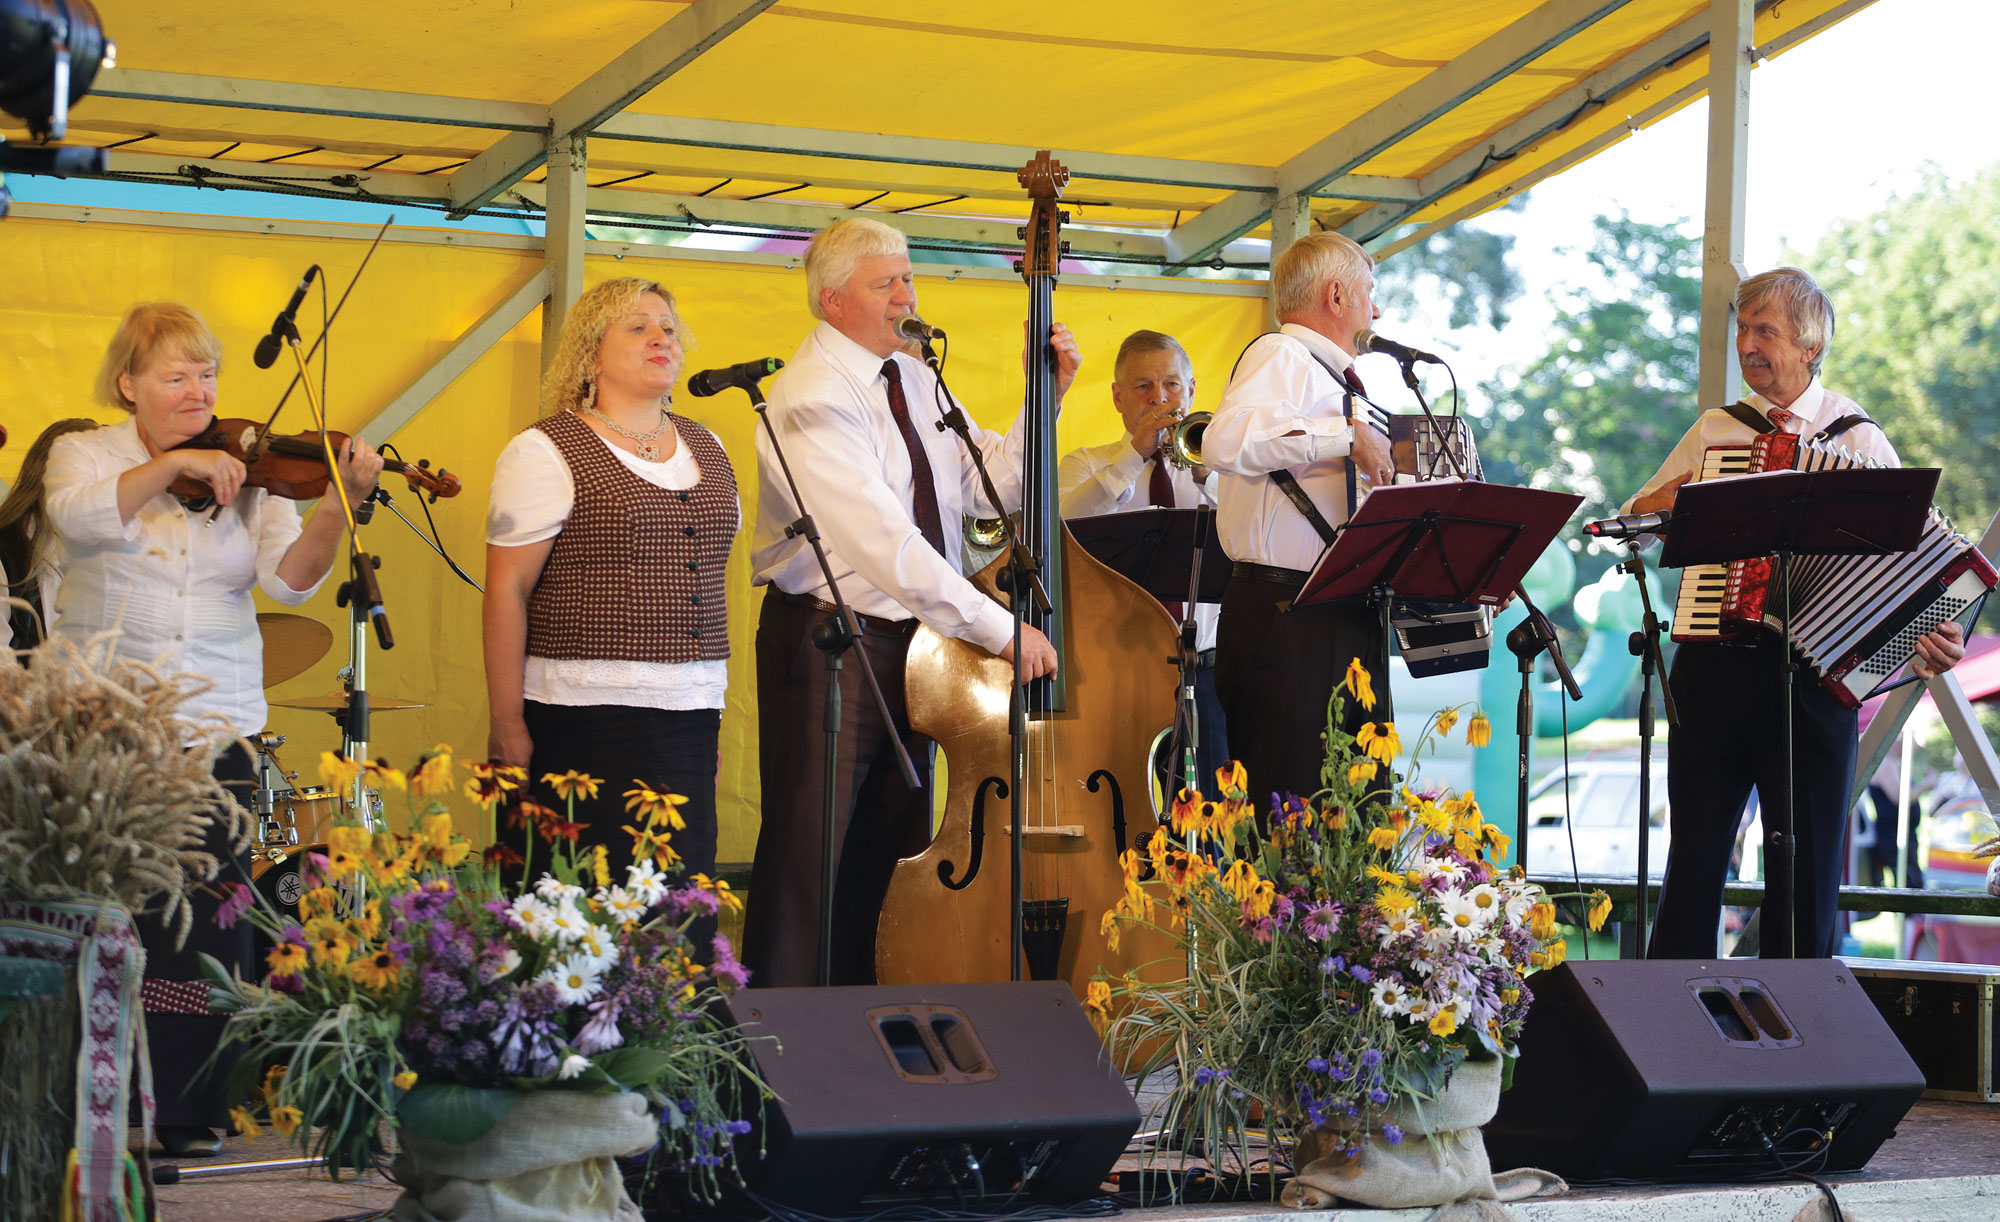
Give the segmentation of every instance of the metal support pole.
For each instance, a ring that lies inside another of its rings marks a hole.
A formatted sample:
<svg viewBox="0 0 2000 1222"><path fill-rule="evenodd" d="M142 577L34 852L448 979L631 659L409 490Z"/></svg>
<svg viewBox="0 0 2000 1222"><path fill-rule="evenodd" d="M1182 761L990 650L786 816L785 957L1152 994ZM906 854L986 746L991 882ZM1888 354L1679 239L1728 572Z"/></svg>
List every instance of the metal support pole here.
<svg viewBox="0 0 2000 1222"><path fill-rule="evenodd" d="M581 293L583 285L587 172L587 136L579 134L550 140L547 163L546 208L544 260L551 273L549 295L544 308L541 366L545 371L553 361L567 311Z"/></svg>
<svg viewBox="0 0 2000 1222"><path fill-rule="evenodd" d="M1273 265L1284 251L1312 230L1311 197L1306 195L1289 195L1276 198L1271 213L1271 243L1270 258ZM1272 326L1277 324L1275 298L1267 298L1267 310Z"/></svg>
<svg viewBox="0 0 2000 1222"><path fill-rule="evenodd" d="M1751 54L1754 41L1753 0L1711 0L1708 97L1709 119L1703 259L1698 407L1707 408L1729 403L1736 394L1741 370L1734 344L1734 295L1743 275Z"/></svg>

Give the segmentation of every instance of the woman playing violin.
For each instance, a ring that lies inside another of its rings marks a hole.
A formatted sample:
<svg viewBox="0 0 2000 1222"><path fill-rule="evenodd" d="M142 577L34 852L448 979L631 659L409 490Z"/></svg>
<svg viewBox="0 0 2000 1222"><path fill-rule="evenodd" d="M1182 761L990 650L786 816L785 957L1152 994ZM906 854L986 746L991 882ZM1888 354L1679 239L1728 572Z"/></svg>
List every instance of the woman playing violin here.
<svg viewBox="0 0 2000 1222"><path fill-rule="evenodd" d="M498 460L489 509L484 641L491 724L489 751L501 763L528 767L540 802L557 811L564 806L541 778L577 770L603 783L595 798L578 798L574 821L579 845L605 845L621 866L632 853L622 795L637 782L687 797L673 844L687 874L713 873L716 844L715 796L720 715L728 682L724 570L741 515L729 458L709 430L667 410L688 340L671 293L652 281L624 278L603 282L582 295L567 316L556 356L544 378L543 404L552 414L513 438ZM705 955L710 921L692 929ZM518 853L528 832L517 826L509 836Z"/></svg>
<svg viewBox="0 0 2000 1222"><path fill-rule="evenodd" d="M197 675L211 684L181 706L189 719L218 719L237 735L251 736L266 725L262 651L251 590L260 589L280 604L301 605L317 591L338 557L343 520L336 498L324 498L304 525L294 504L245 485L244 464L220 450L174 448L205 431L214 413L221 344L194 311L175 302L137 304L127 313L111 340L96 381L97 398L130 415L110 428L62 437L49 454L47 517L60 542L62 573L54 633L79 644L109 632L115 656L157 665L162 674ZM223 1019L195 1013L156 1012L148 994L148 1041L154 1052L159 1129L168 1149L213 1152L213 1138L203 1131L227 1115L219 1087L224 1070L201 1082L198 1069L219 1040ZM193 932L181 949L158 925L141 919L149 981L201 981L198 951L251 974L247 923L225 931L213 925L214 898L196 902ZM340 476L355 501L373 492L383 459L357 437L341 455ZM254 767L240 742L217 760L216 773L247 806ZM184 476L207 482L219 511L187 507L166 490ZM230 854L226 831L213 826L205 850L225 860Z"/></svg>

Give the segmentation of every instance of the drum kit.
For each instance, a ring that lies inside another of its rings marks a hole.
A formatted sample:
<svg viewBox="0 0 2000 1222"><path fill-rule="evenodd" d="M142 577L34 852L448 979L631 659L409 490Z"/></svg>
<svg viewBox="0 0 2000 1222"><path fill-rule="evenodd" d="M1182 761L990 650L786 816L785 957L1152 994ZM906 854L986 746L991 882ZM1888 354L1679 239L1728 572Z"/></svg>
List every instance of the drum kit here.
<svg viewBox="0 0 2000 1222"><path fill-rule="evenodd" d="M320 786L299 785L299 772L285 768L277 752L288 736L265 731L252 737L257 782L251 802L257 825L251 864L252 884L268 902L292 916L306 887L303 870L308 853L326 854L330 828L342 822L355 822L372 829L381 829L383 809L380 791L364 788L360 810L345 795ZM329 652L334 633L319 621L295 614L259 613L257 618L264 649L265 685L274 686L305 672ZM273 701L272 706L326 712L341 720L349 707L346 694ZM422 703L375 697L368 704L373 712L420 708Z"/></svg>

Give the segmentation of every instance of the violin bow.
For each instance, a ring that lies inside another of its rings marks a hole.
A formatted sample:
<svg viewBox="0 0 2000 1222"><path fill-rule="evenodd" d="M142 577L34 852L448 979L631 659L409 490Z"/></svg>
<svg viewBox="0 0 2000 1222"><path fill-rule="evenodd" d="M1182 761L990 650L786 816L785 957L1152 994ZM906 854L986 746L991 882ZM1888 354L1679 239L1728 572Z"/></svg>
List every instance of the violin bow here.
<svg viewBox="0 0 2000 1222"><path fill-rule="evenodd" d="M384 237L394 221L393 214L384 221L364 255L363 259L327 319L324 328L307 351L305 360L309 362L321 346ZM296 372L258 434L258 444L260 449L273 428L280 412L299 383L301 373Z"/></svg>

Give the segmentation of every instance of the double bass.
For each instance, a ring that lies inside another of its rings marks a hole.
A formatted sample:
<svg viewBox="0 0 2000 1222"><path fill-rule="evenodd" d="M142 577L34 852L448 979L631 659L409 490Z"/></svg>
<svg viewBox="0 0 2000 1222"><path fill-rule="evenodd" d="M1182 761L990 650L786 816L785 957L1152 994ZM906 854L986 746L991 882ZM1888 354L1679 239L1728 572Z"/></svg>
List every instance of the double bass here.
<svg viewBox="0 0 2000 1222"><path fill-rule="evenodd" d="M1177 673L1177 627L1160 602L1086 553L1062 525L1056 488L1054 352L1047 341L1053 321L1052 296L1063 248L1058 200L1069 173L1044 150L1018 175L1034 200L1020 269L1030 289L1029 333L1041 342L1040 360L1030 362L1024 425L1023 500L1019 543L1031 560L1019 566L1007 552L973 579L990 596L1012 605L1002 580L1038 563L1043 602L1020 579L1026 621L1047 635L1060 657L1057 674L1016 689L1012 665L968 644L920 627L909 646L904 678L910 726L938 743L948 758L949 790L937 833L926 851L898 862L877 927L877 976L884 984L1063 979L1081 996L1099 969L1151 979L1176 979L1186 967L1170 940L1153 931L1127 927L1113 952L1099 925L1125 887L1119 856L1154 832L1149 755L1156 733L1172 719ZM1019 718L1020 755L1009 722Z"/></svg>

